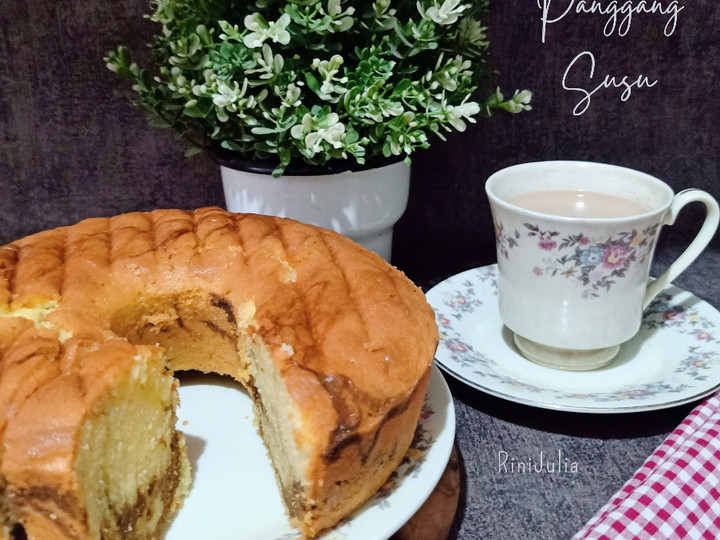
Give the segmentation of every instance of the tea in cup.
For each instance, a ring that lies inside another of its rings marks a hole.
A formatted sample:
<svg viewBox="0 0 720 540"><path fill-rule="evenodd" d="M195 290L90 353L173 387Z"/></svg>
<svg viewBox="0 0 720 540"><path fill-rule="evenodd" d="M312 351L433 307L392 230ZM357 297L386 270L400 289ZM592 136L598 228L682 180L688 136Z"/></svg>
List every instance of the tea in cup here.
<svg viewBox="0 0 720 540"><path fill-rule="evenodd" d="M495 229L498 263L498 305L501 319L512 332L517 349L527 358L545 366L569 370L593 370L609 364L619 351L621 344L632 338L640 328L643 310L657 294L691 264L708 244L717 230L720 217L717 201L703 190L689 189L675 195L669 186L653 176L627 168L607 164L577 161L547 161L515 165L492 174L486 183ZM706 206L706 216L700 231L682 254L656 279L650 281L649 272L660 229L665 225L672 225L681 209L694 200Z"/></svg>

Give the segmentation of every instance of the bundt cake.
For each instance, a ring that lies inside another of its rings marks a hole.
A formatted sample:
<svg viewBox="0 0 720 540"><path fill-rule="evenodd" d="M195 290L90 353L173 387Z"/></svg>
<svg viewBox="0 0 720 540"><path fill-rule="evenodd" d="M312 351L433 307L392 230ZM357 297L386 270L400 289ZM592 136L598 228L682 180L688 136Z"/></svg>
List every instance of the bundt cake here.
<svg viewBox="0 0 720 540"><path fill-rule="evenodd" d="M433 313L421 291L387 262L336 233L283 218L229 213L216 207L193 211L165 210L89 219L74 225L38 233L0 248L0 518L6 539L18 532L32 539L158 539L190 488L190 474L183 436L176 430L177 370L196 370L227 375L241 382L253 399L256 424L268 450L291 523L309 538L331 527L371 497L401 461L412 439L426 390L438 337Z"/></svg>

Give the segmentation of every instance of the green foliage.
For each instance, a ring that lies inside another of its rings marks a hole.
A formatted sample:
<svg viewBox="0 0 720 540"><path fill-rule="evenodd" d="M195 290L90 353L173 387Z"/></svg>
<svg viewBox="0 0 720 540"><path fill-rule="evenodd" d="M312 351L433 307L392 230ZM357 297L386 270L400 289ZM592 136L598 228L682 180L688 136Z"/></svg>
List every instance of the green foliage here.
<svg viewBox="0 0 720 540"><path fill-rule="evenodd" d="M107 67L129 82L151 114L151 125L172 127L198 147L239 151L246 159L270 159L278 162L277 175L294 159L321 165L334 158L353 158L361 164L366 158L410 155L415 149L428 147L430 139L453 129L462 131L479 116L488 116L494 108L514 112L529 110L530 92L522 90L506 101L498 89L482 105L472 99L475 89L489 77L486 61L488 42L481 21L489 6L486 0L420 0L415 3L404 0L265 0L252 2L232 0L154 0L149 18L161 26L151 46L154 59L154 74L135 65L127 48L120 46L106 56Z"/></svg>

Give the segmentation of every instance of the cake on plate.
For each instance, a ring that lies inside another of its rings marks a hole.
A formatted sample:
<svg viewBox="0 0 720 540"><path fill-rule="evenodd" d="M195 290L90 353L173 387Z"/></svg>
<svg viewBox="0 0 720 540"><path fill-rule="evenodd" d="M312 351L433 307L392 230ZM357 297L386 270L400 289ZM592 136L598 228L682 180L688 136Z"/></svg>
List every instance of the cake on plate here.
<svg viewBox="0 0 720 540"><path fill-rule="evenodd" d="M32 235L0 248L0 516L5 537L21 531L29 538L159 538L190 488L190 471L182 433L176 430L177 371L192 370L229 376L241 383L253 399L257 429L265 442L291 523L309 538L335 525L373 495L402 460L413 437L430 374L438 337L434 315L423 294L401 271L338 233L281 218L231 213L215 207L193 211L163 210L92 219Z"/></svg>

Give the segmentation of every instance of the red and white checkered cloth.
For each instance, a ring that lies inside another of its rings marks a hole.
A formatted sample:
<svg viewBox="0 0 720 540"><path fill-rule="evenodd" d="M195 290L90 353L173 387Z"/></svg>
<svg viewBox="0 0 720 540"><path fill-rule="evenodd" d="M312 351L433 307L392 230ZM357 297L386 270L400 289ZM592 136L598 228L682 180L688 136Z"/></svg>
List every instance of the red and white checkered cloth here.
<svg viewBox="0 0 720 540"><path fill-rule="evenodd" d="M720 539L720 393L716 393L696 407L656 450L636 473L582 529L572 539L586 539Z"/></svg>

